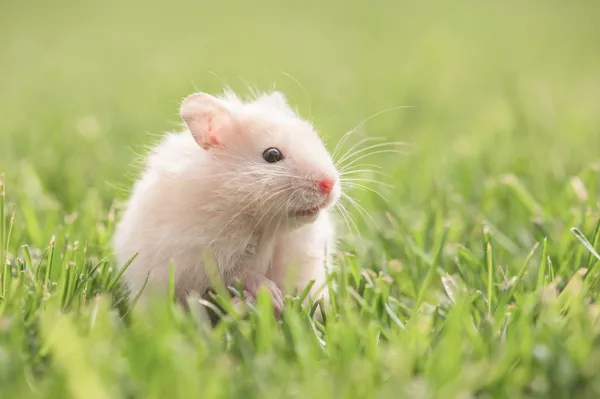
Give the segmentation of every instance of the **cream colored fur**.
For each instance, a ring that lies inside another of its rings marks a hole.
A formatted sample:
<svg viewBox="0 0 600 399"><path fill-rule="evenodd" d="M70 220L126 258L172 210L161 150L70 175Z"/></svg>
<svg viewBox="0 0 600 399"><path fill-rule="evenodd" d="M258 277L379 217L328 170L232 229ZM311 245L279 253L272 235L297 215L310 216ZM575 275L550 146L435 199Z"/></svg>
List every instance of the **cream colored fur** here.
<svg viewBox="0 0 600 399"><path fill-rule="evenodd" d="M311 279L316 281L310 296L327 295L327 290L316 291L323 287L335 242L335 231L330 208L340 195L339 177L330 156L311 125L297 116L287 105L283 96L275 92L244 103L230 92L219 98L206 95L184 101L181 113L188 126L183 132L166 135L148 156L144 172L136 183L114 237L114 249L118 263L122 266L134 253L138 254L124 275L132 295L136 295L149 275L145 294L168 288L170 264L174 263L176 296L181 300L189 293L204 293L210 286L206 259L212 259L223 282L228 285L251 276L266 277L283 290L302 290ZM315 189L316 181L324 176L335 179L334 191L326 198ZM262 152L269 147L277 147L284 155L284 161L270 164L262 160ZM327 200L327 205L315 216L294 216L294 212L314 207ZM291 286L286 286L286 280L291 280Z"/></svg>

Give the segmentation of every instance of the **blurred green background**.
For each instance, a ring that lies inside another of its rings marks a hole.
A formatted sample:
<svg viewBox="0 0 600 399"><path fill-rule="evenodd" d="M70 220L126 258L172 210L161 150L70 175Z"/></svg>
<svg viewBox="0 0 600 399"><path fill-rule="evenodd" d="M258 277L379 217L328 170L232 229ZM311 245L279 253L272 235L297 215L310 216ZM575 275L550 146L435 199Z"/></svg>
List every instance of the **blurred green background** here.
<svg viewBox="0 0 600 399"><path fill-rule="evenodd" d="M403 170L403 174L452 179L457 159L487 155L478 168L527 174L533 164L558 179L597 158L600 94L600 30L597 26L600 5L593 1L563 2L436 2L378 1L374 2L192 1L153 2L131 1L1 1L0 6L0 165L12 182L20 176L24 163L33 167L48 192L70 210L94 190L109 202L113 195L105 182L122 183L134 151L164 131L178 127L177 106L182 97L195 90L218 92L223 87L217 76L236 90L246 90L247 83L260 89L281 88L306 117L311 116L331 140L374 113L398 105L412 105L418 108L393 112L370 121L366 131L419 145L424 148ZM298 80L308 92L310 104L301 90L284 72Z"/></svg>

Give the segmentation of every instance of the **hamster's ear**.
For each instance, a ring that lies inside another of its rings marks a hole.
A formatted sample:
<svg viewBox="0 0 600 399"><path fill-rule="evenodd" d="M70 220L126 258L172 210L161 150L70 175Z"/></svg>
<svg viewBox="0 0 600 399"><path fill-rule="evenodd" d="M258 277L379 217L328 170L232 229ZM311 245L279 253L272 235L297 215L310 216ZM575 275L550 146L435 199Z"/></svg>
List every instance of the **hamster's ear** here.
<svg viewBox="0 0 600 399"><path fill-rule="evenodd" d="M194 138L199 145L206 150L212 147L220 144L223 134L228 130L232 128L232 118L230 113L225 104L220 100L206 93L194 93L185 98L180 107L180 115L187 125Z"/></svg>

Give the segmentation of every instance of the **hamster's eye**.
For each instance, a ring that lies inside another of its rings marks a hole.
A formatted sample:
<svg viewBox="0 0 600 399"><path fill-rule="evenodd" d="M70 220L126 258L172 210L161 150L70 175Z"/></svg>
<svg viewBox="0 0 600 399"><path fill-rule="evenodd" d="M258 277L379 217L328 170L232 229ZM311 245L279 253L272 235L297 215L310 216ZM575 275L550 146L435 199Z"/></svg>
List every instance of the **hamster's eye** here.
<svg viewBox="0 0 600 399"><path fill-rule="evenodd" d="M276 148L272 147L266 149L263 153L263 159L269 163L274 163L282 160L283 156L281 152Z"/></svg>

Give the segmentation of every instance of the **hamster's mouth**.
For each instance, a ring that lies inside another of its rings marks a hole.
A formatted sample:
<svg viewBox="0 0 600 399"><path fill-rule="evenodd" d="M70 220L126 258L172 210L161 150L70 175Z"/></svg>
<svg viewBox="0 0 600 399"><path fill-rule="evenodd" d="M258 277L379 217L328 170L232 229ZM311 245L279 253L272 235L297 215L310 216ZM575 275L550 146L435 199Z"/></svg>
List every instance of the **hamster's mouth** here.
<svg viewBox="0 0 600 399"><path fill-rule="evenodd" d="M327 202L325 202L321 204L312 208L293 212L293 215L297 217L309 217L317 215L327 204Z"/></svg>

